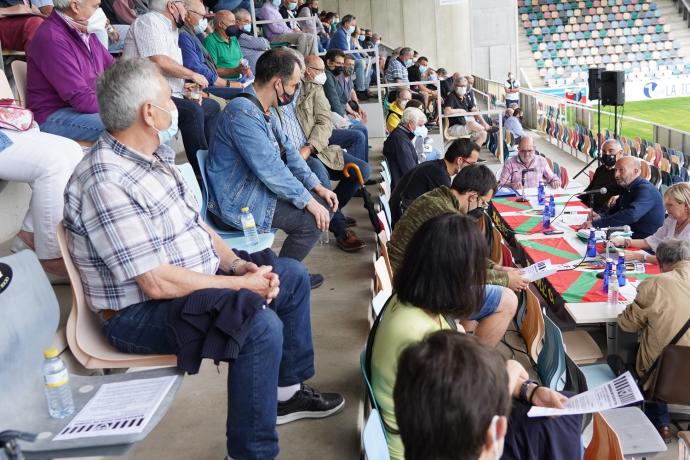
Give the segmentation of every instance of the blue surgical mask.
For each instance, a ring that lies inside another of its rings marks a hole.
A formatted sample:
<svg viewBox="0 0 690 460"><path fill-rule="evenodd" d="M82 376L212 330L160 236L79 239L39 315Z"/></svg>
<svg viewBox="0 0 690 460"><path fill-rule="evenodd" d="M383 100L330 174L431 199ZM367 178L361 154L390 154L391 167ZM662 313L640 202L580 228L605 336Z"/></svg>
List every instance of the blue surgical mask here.
<svg viewBox="0 0 690 460"><path fill-rule="evenodd" d="M164 144L168 144L178 132L178 120L179 114L177 110L170 111L163 108L154 104L151 104L155 107L161 110L170 114L171 120L170 125L167 129L163 130L159 130L154 126L157 131L160 145Z"/></svg>
<svg viewBox="0 0 690 460"><path fill-rule="evenodd" d="M347 31L350 35L355 32L355 28L354 26L350 26Z"/></svg>
<svg viewBox="0 0 690 460"><path fill-rule="evenodd" d="M408 67L412 66L414 62L413 59L409 59L405 61L406 68L407 67Z"/></svg>
<svg viewBox="0 0 690 460"><path fill-rule="evenodd" d="M279 8L281 6L282 2L282 0L272 0L272 4L277 8Z"/></svg>
<svg viewBox="0 0 690 460"><path fill-rule="evenodd" d="M428 134L428 129L424 126L419 126L417 127L416 127L413 133L414 135L419 137L426 138Z"/></svg>
<svg viewBox="0 0 690 460"><path fill-rule="evenodd" d="M297 7L297 3L295 2L290 2L288 5L288 9L291 10L291 11L296 9Z"/></svg>
<svg viewBox="0 0 690 460"><path fill-rule="evenodd" d="M428 69L428 67L423 65L420 65L419 67L420 73L425 73Z"/></svg>
<svg viewBox="0 0 690 460"><path fill-rule="evenodd" d="M245 24L244 26L243 24L242 30L248 33L252 32L251 31L251 24Z"/></svg>
<svg viewBox="0 0 690 460"><path fill-rule="evenodd" d="M197 34L201 34L205 32L208 26L208 21L206 18L202 18L199 22L194 28L194 32Z"/></svg>

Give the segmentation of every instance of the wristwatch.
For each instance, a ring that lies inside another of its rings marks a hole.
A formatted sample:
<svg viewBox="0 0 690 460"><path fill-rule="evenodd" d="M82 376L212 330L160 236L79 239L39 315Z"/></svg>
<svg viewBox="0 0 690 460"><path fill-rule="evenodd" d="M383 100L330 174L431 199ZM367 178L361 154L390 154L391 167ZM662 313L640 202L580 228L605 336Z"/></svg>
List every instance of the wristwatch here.
<svg viewBox="0 0 690 460"><path fill-rule="evenodd" d="M540 383L534 380L530 380L528 379L523 382L521 386L519 395L519 399L525 402L530 402L527 397L528 389L529 389L529 385L534 384L538 387ZM536 392L536 387L535 390Z"/></svg>

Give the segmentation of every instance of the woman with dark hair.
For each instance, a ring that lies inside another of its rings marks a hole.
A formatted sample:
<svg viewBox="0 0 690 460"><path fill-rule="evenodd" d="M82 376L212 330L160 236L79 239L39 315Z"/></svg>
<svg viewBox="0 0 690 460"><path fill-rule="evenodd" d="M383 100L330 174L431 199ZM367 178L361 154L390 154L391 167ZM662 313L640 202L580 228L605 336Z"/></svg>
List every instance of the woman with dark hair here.
<svg viewBox="0 0 690 460"><path fill-rule="evenodd" d="M473 218L458 214L442 214L425 222L413 236L402 263L394 278L394 293L384 308L369 338L371 384L388 432L387 438L391 459L403 460L404 448L397 430L393 393L396 381L398 357L404 348L425 338L428 334L441 330L458 330L457 321L469 319L480 311L484 300L484 285L486 281L487 246ZM515 455L503 458L540 458L561 459L580 458L580 416L553 419L526 419L526 410L522 410L519 421L512 416L510 427L519 439L512 441L509 433L506 451ZM507 361L506 366L511 394L535 405L561 408L567 397L530 381L524 368L517 361Z"/></svg>

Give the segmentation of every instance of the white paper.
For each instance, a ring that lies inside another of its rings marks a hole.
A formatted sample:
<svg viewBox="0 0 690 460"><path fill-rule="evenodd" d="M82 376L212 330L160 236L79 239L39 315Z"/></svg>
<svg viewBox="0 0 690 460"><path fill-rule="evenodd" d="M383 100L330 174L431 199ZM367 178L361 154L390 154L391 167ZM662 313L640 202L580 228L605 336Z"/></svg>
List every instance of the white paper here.
<svg viewBox="0 0 690 460"><path fill-rule="evenodd" d="M550 408L533 406L528 413L528 417L556 416L561 415L570 415L591 413L603 411L631 404L643 400L642 394L629 372L626 373L604 384L586 392L573 396L566 401L564 409Z"/></svg>
<svg viewBox="0 0 690 460"><path fill-rule="evenodd" d="M177 377L173 376L134 380L104 384L73 419L53 440L63 440L101 436L125 435L141 433L146 426Z"/></svg>
<svg viewBox="0 0 690 460"><path fill-rule="evenodd" d="M546 259L519 270L523 277L527 279L531 282L533 282L551 275L552 274L556 273L558 268L556 266L552 265L550 259Z"/></svg>

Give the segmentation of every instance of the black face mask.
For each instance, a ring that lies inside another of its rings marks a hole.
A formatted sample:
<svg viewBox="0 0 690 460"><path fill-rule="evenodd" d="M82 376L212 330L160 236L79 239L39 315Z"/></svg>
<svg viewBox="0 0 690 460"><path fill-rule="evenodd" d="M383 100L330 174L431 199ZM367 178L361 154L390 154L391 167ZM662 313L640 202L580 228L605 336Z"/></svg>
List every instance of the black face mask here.
<svg viewBox="0 0 690 460"><path fill-rule="evenodd" d="M342 66L336 66L332 71L333 75L336 76L340 75L344 70L344 67Z"/></svg>
<svg viewBox="0 0 690 460"><path fill-rule="evenodd" d="M604 165L605 166L609 168L614 167L616 163L616 156L614 155L606 154L602 154L601 160Z"/></svg>
<svg viewBox="0 0 690 460"><path fill-rule="evenodd" d="M175 20L176 27L179 29L183 28L184 24L185 26L184 20L178 8L174 2L173 5L178 14L178 16Z"/></svg>
<svg viewBox="0 0 690 460"><path fill-rule="evenodd" d="M285 106L291 104L293 101L297 92L297 88L292 94L288 94L285 90L284 85L281 81L281 83L283 86L283 97L279 96L277 90L274 89L277 98L278 104L278 106Z"/></svg>
<svg viewBox="0 0 690 460"><path fill-rule="evenodd" d="M482 207L478 207L474 209L470 211L469 211L467 215L473 218L478 220L481 219L484 214L484 210Z"/></svg>
<svg viewBox="0 0 690 460"><path fill-rule="evenodd" d="M227 27L225 31L228 37L237 37L242 33L242 29L241 29L236 25L232 25Z"/></svg>

